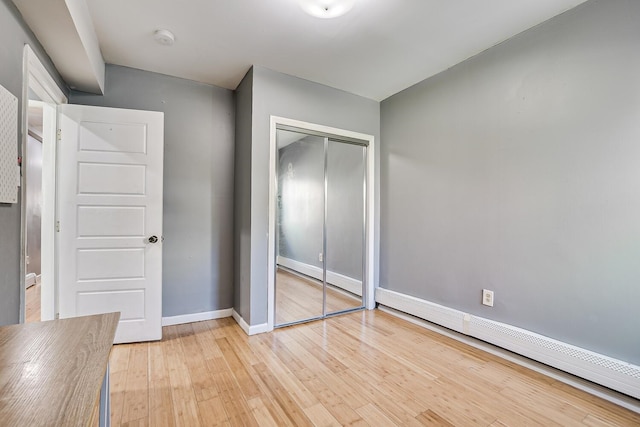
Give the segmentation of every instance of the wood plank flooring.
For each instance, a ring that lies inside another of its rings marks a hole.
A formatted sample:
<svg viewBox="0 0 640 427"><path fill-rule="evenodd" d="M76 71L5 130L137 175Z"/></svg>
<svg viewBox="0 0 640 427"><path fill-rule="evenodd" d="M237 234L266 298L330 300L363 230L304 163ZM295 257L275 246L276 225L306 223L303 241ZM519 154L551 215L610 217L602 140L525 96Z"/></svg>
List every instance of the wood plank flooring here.
<svg viewBox="0 0 640 427"><path fill-rule="evenodd" d="M351 314L303 325L281 329L269 334L247 337L231 318L163 328L165 337L159 342L115 346L111 355L112 424L121 426L341 425L384 426L407 425L456 425L515 426L536 425L639 426L640 416L547 377L378 311ZM40 285L34 285L26 291L27 322L40 321Z"/></svg>
<svg viewBox="0 0 640 427"><path fill-rule="evenodd" d="M639 415L512 363L376 310L349 314L311 323L276 330L272 333L247 337L231 318L165 327L163 341L114 346L111 357L112 422L114 426L304 426L311 425L398 426L436 425L445 426L573 426L640 426Z"/></svg>

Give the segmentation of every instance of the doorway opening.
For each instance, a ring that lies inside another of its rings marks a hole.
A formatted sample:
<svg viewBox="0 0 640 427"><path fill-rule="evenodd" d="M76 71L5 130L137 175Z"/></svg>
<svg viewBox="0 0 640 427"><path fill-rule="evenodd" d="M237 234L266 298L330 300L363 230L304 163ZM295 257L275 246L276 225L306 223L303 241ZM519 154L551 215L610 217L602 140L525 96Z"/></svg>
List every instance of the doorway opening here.
<svg viewBox="0 0 640 427"><path fill-rule="evenodd" d="M29 93L27 124L26 146L24 151L23 174L29 178L24 186L26 196L24 200L26 212L26 220L25 269L26 305L25 322L40 322L41 312L41 219L42 195L42 155L43 107L42 102L36 94L31 91Z"/></svg>
<svg viewBox="0 0 640 427"><path fill-rule="evenodd" d="M24 45L23 59L22 134L21 152L22 160L21 212L20 305L20 321L53 320L56 316L55 224L57 115L56 106L68 102L66 97L29 45Z"/></svg>

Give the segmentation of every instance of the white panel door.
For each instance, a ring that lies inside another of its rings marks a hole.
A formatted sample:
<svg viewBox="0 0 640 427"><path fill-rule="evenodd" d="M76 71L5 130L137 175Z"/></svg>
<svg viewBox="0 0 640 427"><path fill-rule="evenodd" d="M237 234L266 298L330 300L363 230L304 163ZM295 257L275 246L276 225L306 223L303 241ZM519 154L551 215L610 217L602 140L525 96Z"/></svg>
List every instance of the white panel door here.
<svg viewBox="0 0 640 427"><path fill-rule="evenodd" d="M59 227L58 240L59 312L61 318L117 311L122 313L115 340L119 343L157 340L162 338L161 318L162 300L162 212L163 178L163 113L73 105L62 105L59 111L60 139L58 143L58 215Z"/></svg>

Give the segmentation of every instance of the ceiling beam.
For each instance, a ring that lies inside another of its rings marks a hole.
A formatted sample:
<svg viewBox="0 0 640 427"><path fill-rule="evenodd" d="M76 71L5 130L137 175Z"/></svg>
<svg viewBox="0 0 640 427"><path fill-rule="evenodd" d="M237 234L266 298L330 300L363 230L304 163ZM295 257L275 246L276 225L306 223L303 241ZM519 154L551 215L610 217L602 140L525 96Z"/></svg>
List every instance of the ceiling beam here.
<svg viewBox="0 0 640 427"><path fill-rule="evenodd" d="M70 88L81 91L98 94L104 94L105 65L88 7L85 0L13 0L27 24L34 33L51 59L60 74Z"/></svg>

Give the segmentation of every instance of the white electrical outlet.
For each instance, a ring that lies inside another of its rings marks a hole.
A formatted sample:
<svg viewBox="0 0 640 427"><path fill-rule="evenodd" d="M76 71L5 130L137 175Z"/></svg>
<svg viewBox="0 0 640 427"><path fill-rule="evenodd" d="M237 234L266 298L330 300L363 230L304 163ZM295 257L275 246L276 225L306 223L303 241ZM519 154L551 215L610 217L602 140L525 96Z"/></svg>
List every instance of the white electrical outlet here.
<svg viewBox="0 0 640 427"><path fill-rule="evenodd" d="M488 306L493 307L494 303L494 292L490 290L484 289L483 288L482 295L482 304Z"/></svg>
<svg viewBox="0 0 640 427"><path fill-rule="evenodd" d="M323 262L323 254L321 253L319 253L319 261L322 262Z"/></svg>
<svg viewBox="0 0 640 427"><path fill-rule="evenodd" d="M26 256L26 264L30 264L30 256Z"/></svg>

